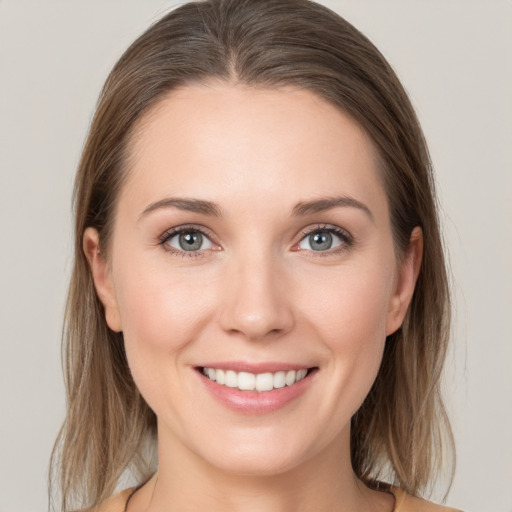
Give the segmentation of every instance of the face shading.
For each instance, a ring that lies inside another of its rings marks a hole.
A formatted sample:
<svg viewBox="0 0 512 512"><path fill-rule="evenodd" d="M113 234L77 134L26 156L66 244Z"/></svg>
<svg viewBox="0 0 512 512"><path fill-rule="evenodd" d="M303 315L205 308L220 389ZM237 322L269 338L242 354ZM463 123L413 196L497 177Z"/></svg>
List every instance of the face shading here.
<svg viewBox="0 0 512 512"><path fill-rule="evenodd" d="M231 85L210 84L184 87L164 98L140 121L131 143L128 176L119 198L108 260L91 256L96 285L111 329L123 331L128 361L137 387L158 417L160 450L167 448L215 467L245 474L277 474L325 456L334 450L348 452L350 420L366 396L377 375L387 334L399 328L414 287L415 266L406 260L399 267L393 245L387 200L372 143L353 120L312 93L289 88L270 90ZM93 254L98 235L89 229L83 239L86 253Z"/></svg>

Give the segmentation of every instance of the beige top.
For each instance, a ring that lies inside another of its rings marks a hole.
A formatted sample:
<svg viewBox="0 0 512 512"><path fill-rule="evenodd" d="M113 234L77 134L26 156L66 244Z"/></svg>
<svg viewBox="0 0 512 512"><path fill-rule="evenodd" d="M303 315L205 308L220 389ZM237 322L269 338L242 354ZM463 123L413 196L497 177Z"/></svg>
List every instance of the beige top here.
<svg viewBox="0 0 512 512"><path fill-rule="evenodd" d="M399 488L391 486L390 491L395 496L395 507L393 512L461 512L459 510L438 505L422 499L410 496ZM125 512L126 502L135 488L130 488L119 493L105 501L100 507L98 512Z"/></svg>

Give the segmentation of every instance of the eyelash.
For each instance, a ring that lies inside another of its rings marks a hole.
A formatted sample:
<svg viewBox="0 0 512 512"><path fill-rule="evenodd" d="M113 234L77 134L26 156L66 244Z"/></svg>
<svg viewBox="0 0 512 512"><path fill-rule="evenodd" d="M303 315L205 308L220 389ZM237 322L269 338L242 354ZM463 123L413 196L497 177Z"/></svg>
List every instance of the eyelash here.
<svg viewBox="0 0 512 512"><path fill-rule="evenodd" d="M307 228L301 232L299 241L293 246L295 247L308 237L316 233L326 232L336 236L343 242L337 247L324 251L307 251L310 253L310 257L326 257L347 252L354 247L355 241L352 235L347 231L337 226L332 225L322 224L323 225L318 225L312 228Z"/></svg>
<svg viewBox="0 0 512 512"><path fill-rule="evenodd" d="M194 225L186 225L169 229L162 234L159 238L159 244L163 247L165 251L169 252L176 256L184 258L198 258L207 256L207 250L193 251L178 250L167 244L167 242L177 235L188 232L197 232L212 241L214 244L212 235L207 232L204 228Z"/></svg>
<svg viewBox="0 0 512 512"><path fill-rule="evenodd" d="M353 236L345 230L336 226L323 224L306 229L301 232L299 241L292 247L297 247L304 239L316 233L327 232L336 236L343 242L337 247L324 251L309 251L312 257L324 257L349 251L353 247L355 243ZM197 232L214 243L213 238L204 228L194 225L185 225L165 231L159 238L158 242L165 250L179 257L186 258L193 258L206 257L208 250L191 251L177 250L166 243L177 235L186 232ZM293 249L298 252L301 249Z"/></svg>

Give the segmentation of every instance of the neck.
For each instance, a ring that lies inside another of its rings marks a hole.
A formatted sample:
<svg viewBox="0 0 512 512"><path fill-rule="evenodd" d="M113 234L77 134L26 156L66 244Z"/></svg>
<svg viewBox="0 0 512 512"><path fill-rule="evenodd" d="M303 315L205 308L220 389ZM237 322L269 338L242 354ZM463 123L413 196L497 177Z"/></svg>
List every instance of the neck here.
<svg viewBox="0 0 512 512"><path fill-rule="evenodd" d="M349 432L336 441L336 446L330 445L322 452L294 467L276 474L243 475L226 472L209 464L178 442L168 439L160 431L159 440L159 468L157 474L142 488L136 493L130 503L129 512L195 512L202 509L211 512L306 512L316 511L357 512L375 511L390 512L393 508L393 496L368 489L354 474L351 467L349 448Z"/></svg>

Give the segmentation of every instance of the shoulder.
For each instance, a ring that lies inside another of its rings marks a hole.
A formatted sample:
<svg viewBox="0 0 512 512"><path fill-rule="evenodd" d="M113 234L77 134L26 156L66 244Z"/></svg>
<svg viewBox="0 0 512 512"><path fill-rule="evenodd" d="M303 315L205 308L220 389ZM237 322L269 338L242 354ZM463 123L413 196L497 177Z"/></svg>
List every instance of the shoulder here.
<svg viewBox="0 0 512 512"><path fill-rule="evenodd" d="M394 496L396 502L394 512L461 512L460 510L435 504L426 500L412 496L406 493L399 488L392 486L390 490Z"/></svg>
<svg viewBox="0 0 512 512"><path fill-rule="evenodd" d="M124 512L127 502L134 488L129 488L109 498L100 504L99 508L95 509L95 512Z"/></svg>
<svg viewBox="0 0 512 512"><path fill-rule="evenodd" d="M389 488L396 500L394 512L461 512L460 510L439 505L433 503L423 499L411 496L406 493L399 488L395 487ZM97 510L97 512L124 512L126 504L134 488L129 488L113 496L102 503Z"/></svg>

